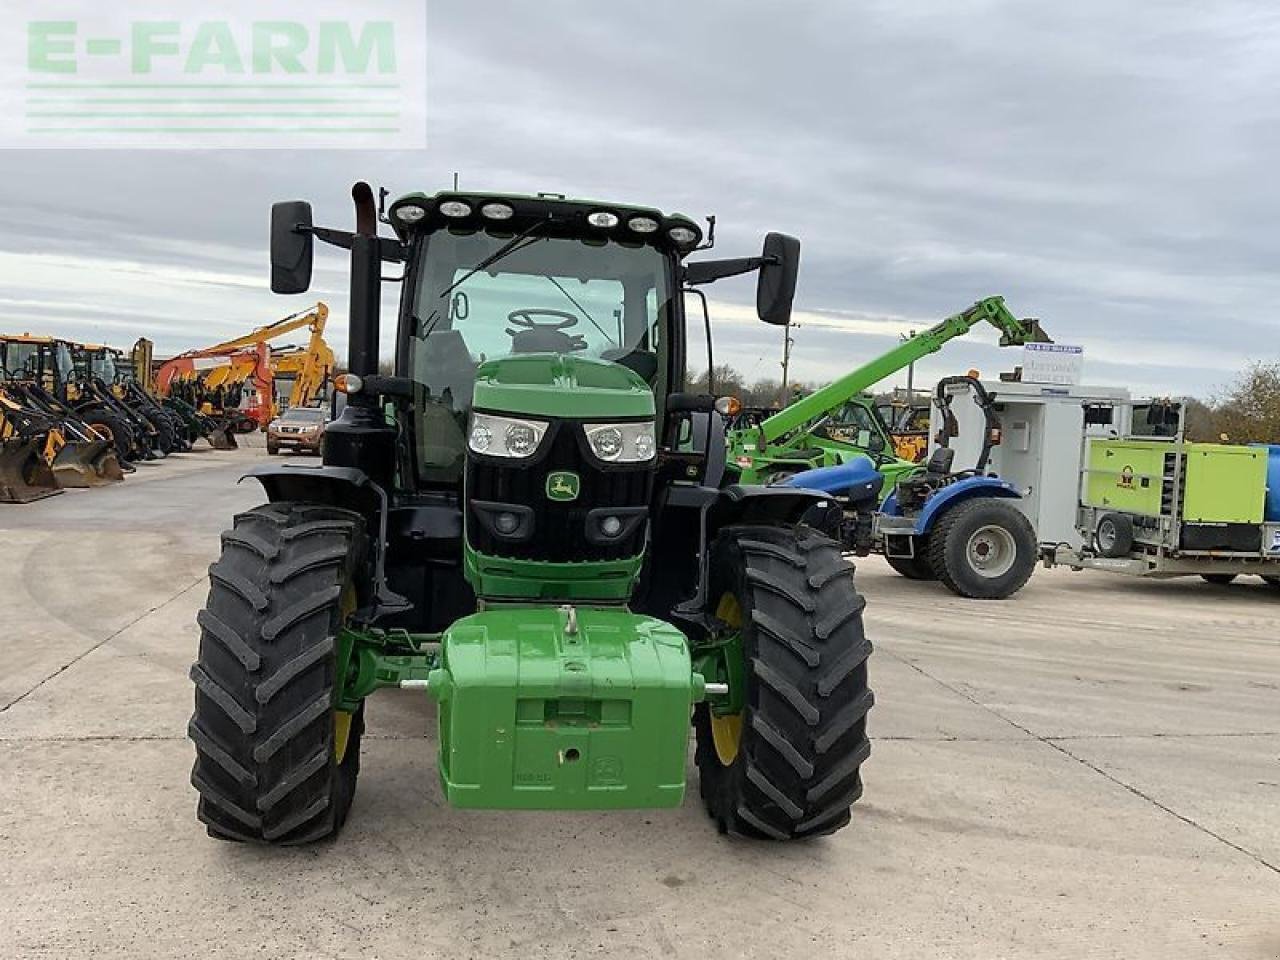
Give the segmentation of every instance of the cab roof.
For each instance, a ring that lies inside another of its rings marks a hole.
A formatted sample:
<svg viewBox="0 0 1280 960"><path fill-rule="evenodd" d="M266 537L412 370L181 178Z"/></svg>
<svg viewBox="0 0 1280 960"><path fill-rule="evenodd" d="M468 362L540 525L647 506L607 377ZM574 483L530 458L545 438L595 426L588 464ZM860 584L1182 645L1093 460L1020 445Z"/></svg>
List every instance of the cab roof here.
<svg viewBox="0 0 1280 960"><path fill-rule="evenodd" d="M414 232L454 228L471 230L486 228L496 233L515 235L541 221L548 223L555 235L591 236L633 243L647 243L683 256L693 250L702 241L703 231L692 219L681 213L666 214L652 207L568 197L556 193L522 194L475 191L446 191L433 194L411 192L394 201L388 212L393 227L402 241L407 241ZM614 226L604 227L591 224L587 218L595 213L613 213L618 219ZM441 208L450 201L465 204L470 212L461 216L446 216ZM487 217L481 212L487 204L507 207L512 213L504 218ZM632 229L630 223L638 218L656 221L659 229L642 232ZM671 238L670 231L676 227L692 231L693 239L687 243ZM426 214L413 221L399 215L401 208L420 207Z"/></svg>

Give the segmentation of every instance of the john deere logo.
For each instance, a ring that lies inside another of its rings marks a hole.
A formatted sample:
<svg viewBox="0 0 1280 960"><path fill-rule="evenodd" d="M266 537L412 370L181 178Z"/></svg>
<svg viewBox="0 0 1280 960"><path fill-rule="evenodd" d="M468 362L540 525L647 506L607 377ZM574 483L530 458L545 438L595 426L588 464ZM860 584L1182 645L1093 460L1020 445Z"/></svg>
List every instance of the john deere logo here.
<svg viewBox="0 0 1280 960"><path fill-rule="evenodd" d="M572 501L578 497L580 489L580 477L573 472L563 471L549 473L546 480L546 494L549 499L555 501Z"/></svg>

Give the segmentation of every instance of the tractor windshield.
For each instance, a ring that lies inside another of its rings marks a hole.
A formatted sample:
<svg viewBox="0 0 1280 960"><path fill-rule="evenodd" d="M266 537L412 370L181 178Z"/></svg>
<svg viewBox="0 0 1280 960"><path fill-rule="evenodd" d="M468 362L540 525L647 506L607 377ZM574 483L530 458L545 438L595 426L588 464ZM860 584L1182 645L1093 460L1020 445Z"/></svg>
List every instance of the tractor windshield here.
<svg viewBox="0 0 1280 960"><path fill-rule="evenodd" d="M426 422L419 431L419 451L426 480L455 482L460 475L465 446L464 434L476 368L482 362L520 353L551 352L626 362L632 369L645 371L658 390L666 368L666 326L673 293L668 257L651 246L599 240L531 236L517 242L480 232L461 234L442 231L423 240L418 256L408 359L412 376L418 386L417 408Z"/></svg>
<svg viewBox="0 0 1280 960"><path fill-rule="evenodd" d="M4 370L9 378L30 380L35 379L39 370L39 349L37 344L14 341L3 343L4 357Z"/></svg>
<svg viewBox="0 0 1280 960"><path fill-rule="evenodd" d="M127 359L122 353L112 352L110 356L114 373L115 381L122 384L131 384L135 379L135 371Z"/></svg>
<svg viewBox="0 0 1280 960"><path fill-rule="evenodd" d="M64 383L75 380L75 367L71 352L67 344L62 342L56 342L54 349L54 360L59 380Z"/></svg>
<svg viewBox="0 0 1280 960"><path fill-rule="evenodd" d="M887 432L877 410L873 407L852 400L835 414L826 419L813 431L813 435L823 439L849 444L864 450L870 449L874 444L874 437L884 441Z"/></svg>
<svg viewBox="0 0 1280 960"><path fill-rule="evenodd" d="M105 351L90 352L90 368L93 375L101 379L108 384L116 383L117 372L114 361L110 354Z"/></svg>

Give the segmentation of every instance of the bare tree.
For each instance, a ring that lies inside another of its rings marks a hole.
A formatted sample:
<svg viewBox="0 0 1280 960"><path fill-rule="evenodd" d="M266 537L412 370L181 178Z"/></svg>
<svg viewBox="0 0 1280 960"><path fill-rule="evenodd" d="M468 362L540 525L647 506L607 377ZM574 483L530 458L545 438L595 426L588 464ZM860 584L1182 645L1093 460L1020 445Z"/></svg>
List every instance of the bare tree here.
<svg viewBox="0 0 1280 960"><path fill-rule="evenodd" d="M1249 365L1239 378L1213 399L1215 434L1226 436L1232 443L1263 442L1280 442L1280 362L1256 362Z"/></svg>

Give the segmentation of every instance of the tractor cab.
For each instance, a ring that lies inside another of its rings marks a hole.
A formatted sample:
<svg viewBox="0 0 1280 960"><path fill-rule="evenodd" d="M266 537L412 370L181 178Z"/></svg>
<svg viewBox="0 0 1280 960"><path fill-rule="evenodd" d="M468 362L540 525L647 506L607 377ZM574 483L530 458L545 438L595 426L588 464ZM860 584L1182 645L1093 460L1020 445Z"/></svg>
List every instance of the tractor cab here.
<svg viewBox="0 0 1280 960"><path fill-rule="evenodd" d="M73 379L75 367L69 344L64 341L24 334L20 336L6 336L0 339L0 355L6 379L29 382L52 394L65 398L61 385Z"/></svg>
<svg viewBox="0 0 1280 960"><path fill-rule="evenodd" d="M876 461L882 463L893 459L893 448L889 430L869 395L864 394L851 399L829 416L822 419L812 432L815 438L855 447Z"/></svg>
<svg viewBox="0 0 1280 960"><path fill-rule="evenodd" d="M757 310L766 322L786 322L794 290L799 243L770 233L760 257L686 263L704 237L697 223L682 215L634 206L534 195L448 193L406 195L385 211L396 238L368 236L368 260L353 261L352 375L339 380L348 406L326 429L325 465L358 468L387 498L389 568L373 612L385 623L412 629L441 629L485 595L624 600L643 596L662 615L698 596L702 504L672 486L719 489L724 479L724 423L711 398L686 395L686 287L757 271ZM307 203L277 203L273 211L273 284L278 291L300 291L309 277L312 237L360 251L374 216L353 235L313 226ZM377 288L385 264L402 265L394 378L377 375ZM693 522L659 504L682 498ZM657 559L669 540L674 559ZM535 564L536 584L520 564Z"/></svg>
<svg viewBox="0 0 1280 960"><path fill-rule="evenodd" d="M104 345L92 344L77 344L72 351L72 356L77 379L84 381L95 379L108 388L113 388L120 383L119 371L112 351Z"/></svg>
<svg viewBox="0 0 1280 960"><path fill-rule="evenodd" d="M406 295L402 312L399 367L413 382L420 429L415 429L415 470L419 482L429 485L459 483L467 453L519 462L532 457L552 423L572 410L607 417L647 418L648 427L618 427L625 436L617 450L614 430L593 431L590 452L617 466L653 462L655 420L666 413L652 397L665 397L680 385L684 347L673 348L673 337L683 337L683 312L678 302L679 245L669 237L673 229L691 247L701 234L691 222L645 210L598 210L556 199L503 197L436 200L423 208L424 197L398 202L390 215L409 244ZM540 396L536 405L548 419L527 428L484 420L475 401L478 388L481 405L505 402L492 392L525 391L510 396ZM432 210L409 226L404 219L406 210ZM451 218L440 209L460 214L464 207L472 213Z"/></svg>

